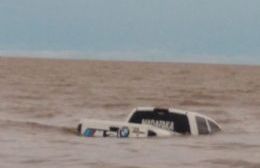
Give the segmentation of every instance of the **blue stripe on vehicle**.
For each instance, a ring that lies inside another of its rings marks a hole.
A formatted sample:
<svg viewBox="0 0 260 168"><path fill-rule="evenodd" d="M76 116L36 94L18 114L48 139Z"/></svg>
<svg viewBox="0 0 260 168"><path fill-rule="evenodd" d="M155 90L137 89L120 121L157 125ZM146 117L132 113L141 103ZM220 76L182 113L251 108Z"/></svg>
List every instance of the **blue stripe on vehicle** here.
<svg viewBox="0 0 260 168"><path fill-rule="evenodd" d="M86 137L93 137L93 136L95 132L95 130L93 129L86 129L83 135Z"/></svg>

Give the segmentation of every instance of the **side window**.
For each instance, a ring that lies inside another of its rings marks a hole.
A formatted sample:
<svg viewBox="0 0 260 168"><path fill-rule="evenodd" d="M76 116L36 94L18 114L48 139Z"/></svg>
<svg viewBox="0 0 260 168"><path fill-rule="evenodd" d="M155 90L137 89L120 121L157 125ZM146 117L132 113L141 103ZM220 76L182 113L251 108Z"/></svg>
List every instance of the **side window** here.
<svg viewBox="0 0 260 168"><path fill-rule="evenodd" d="M199 134L209 134L209 132L206 121L204 118L200 117L197 116L196 119L196 121L198 129Z"/></svg>
<svg viewBox="0 0 260 168"><path fill-rule="evenodd" d="M208 120L209 124L211 128L211 132L214 133L220 131L220 128L214 123L212 121Z"/></svg>

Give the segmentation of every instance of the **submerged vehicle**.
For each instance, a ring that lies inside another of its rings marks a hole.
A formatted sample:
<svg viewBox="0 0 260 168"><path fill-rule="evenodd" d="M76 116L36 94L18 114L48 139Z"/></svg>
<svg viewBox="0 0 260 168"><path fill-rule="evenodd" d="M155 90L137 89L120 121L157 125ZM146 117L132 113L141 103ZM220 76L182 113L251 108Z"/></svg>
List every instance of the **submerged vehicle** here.
<svg viewBox="0 0 260 168"><path fill-rule="evenodd" d="M170 131L181 134L200 135L212 134L217 132L221 130L221 128L217 122L211 118L201 114L194 112L186 111L178 109L172 108L168 109L164 108L144 107L141 107L134 109L127 119L127 122L132 123L150 125L152 125L158 128L164 129Z"/></svg>
<svg viewBox="0 0 260 168"><path fill-rule="evenodd" d="M168 109L164 108L144 107L139 107L134 109L127 118L125 122L112 121L96 120L92 120L86 119L81 121L78 125L78 133L86 137L118 137L122 138L133 137L152 137L156 136L161 137L167 137L175 135L203 135L212 134L220 131L222 128L218 125L216 121L211 118L201 114L194 112L185 111L177 109L170 108Z"/></svg>

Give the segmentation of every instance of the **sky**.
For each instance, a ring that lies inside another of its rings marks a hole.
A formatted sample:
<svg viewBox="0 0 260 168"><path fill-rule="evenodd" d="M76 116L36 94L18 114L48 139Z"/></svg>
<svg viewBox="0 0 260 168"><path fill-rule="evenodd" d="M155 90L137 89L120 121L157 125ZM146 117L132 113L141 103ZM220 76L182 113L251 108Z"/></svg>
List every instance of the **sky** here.
<svg viewBox="0 0 260 168"><path fill-rule="evenodd" d="M59 58L84 59L110 59L156 61L206 62L217 63L260 64L260 0L217 0L213 1L205 0L43 0L0 0L0 55L12 56L12 55Z"/></svg>

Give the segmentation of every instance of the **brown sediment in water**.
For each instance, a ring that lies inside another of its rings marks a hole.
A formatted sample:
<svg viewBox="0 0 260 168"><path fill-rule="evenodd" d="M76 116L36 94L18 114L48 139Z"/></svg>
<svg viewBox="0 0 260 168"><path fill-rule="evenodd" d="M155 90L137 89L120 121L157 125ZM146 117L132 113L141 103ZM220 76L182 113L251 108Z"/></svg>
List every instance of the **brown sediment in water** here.
<svg viewBox="0 0 260 168"><path fill-rule="evenodd" d="M10 58L0 58L0 163L0 167L50 167L54 166L71 167L171 167L175 166L182 167L235 167L239 166L246 167L255 167L259 165L260 151L259 135L260 131L259 119L260 115L260 66L255 66L166 63L121 62L103 61L83 61L40 59ZM122 141L118 139L87 139L77 136L75 132L78 120L82 118L96 118L114 120L123 120L135 106L149 106L174 107L203 113L217 120L223 128L223 132L213 136L191 137L176 137L164 139L131 139Z"/></svg>

